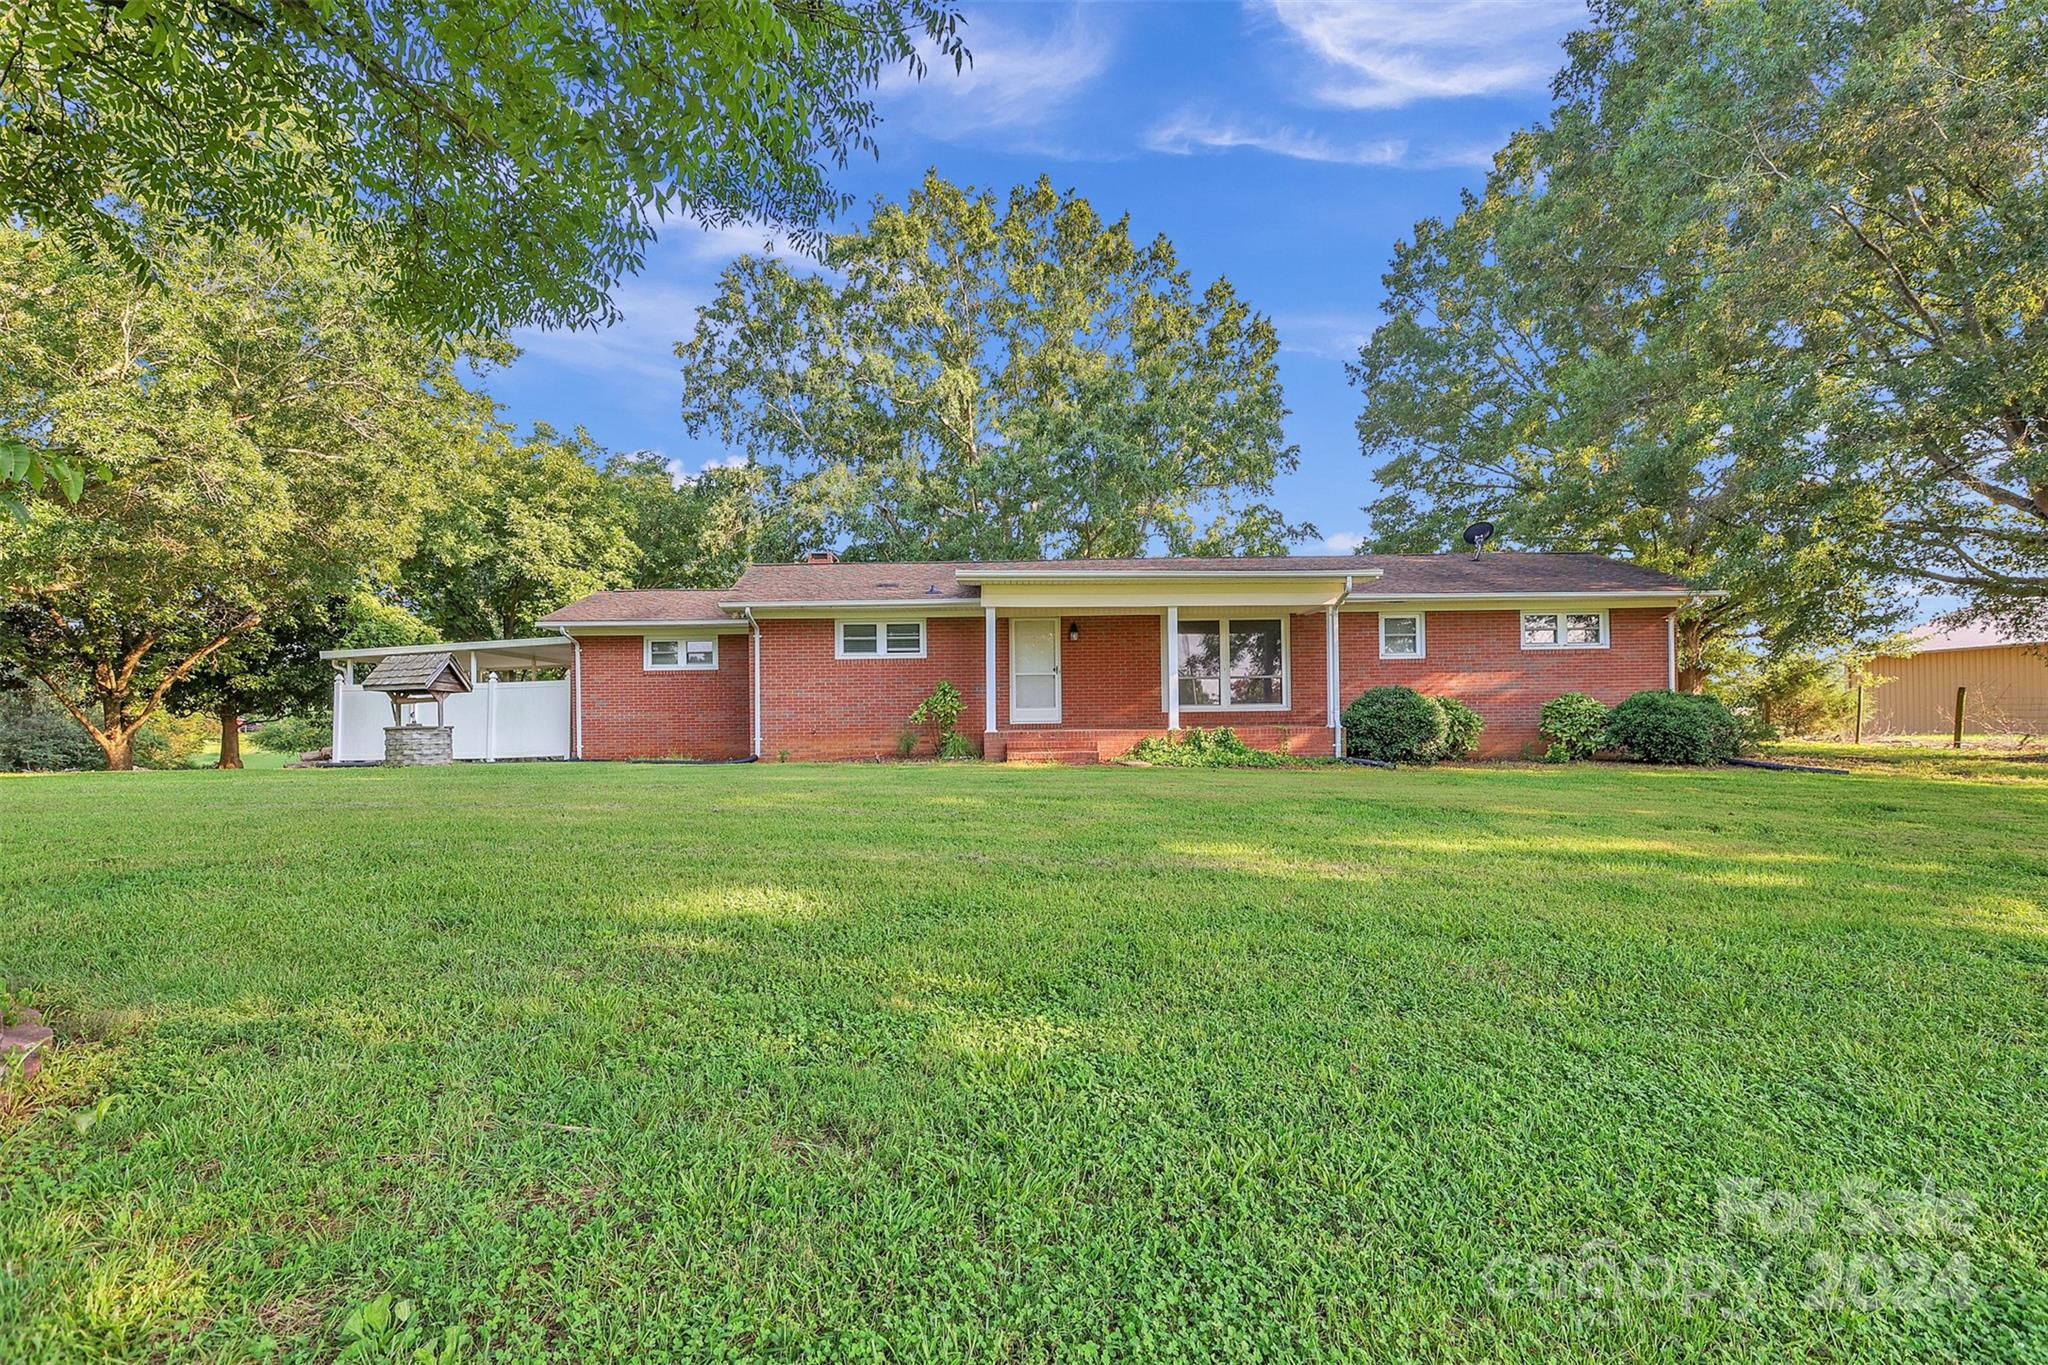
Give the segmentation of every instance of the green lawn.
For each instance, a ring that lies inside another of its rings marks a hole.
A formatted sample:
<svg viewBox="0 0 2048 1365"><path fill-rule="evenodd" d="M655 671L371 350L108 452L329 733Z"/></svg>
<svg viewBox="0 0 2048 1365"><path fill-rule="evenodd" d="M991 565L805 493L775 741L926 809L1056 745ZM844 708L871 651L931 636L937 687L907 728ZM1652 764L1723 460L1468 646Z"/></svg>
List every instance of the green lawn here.
<svg viewBox="0 0 2048 1365"><path fill-rule="evenodd" d="M412 1301L420 1334L454 1328L468 1359L1233 1360L1452 1358L2043 1360L2048 1348L2048 782L1605 767L1215 772L1102 768L508 765L427 771L290 771L0 779L0 971L49 1010L70 1044L0 1122L0 1360L334 1358L348 1311L387 1293Z"/></svg>

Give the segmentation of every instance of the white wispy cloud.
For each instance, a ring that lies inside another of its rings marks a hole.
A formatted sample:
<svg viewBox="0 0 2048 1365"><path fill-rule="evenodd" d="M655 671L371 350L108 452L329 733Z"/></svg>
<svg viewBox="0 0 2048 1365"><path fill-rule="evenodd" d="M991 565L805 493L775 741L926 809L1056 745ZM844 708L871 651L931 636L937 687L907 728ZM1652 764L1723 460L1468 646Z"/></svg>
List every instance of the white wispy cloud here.
<svg viewBox="0 0 2048 1365"><path fill-rule="evenodd" d="M1282 125L1254 126L1183 110L1154 127L1146 136L1145 145L1151 151L1181 155L1207 150L1252 149L1301 160L1357 166L1394 166L1402 164L1408 150L1405 140L1387 138L1350 142L1332 139L1313 131Z"/></svg>
<svg viewBox="0 0 2048 1365"><path fill-rule="evenodd" d="M1365 542L1361 534L1347 532L1338 532L1324 536L1318 551L1327 554L1349 554L1357 552Z"/></svg>
<svg viewBox="0 0 2048 1365"><path fill-rule="evenodd" d="M603 378L625 376L664 383L679 395L679 366L673 354L674 343L693 329L696 310L706 292L693 284L676 283L644 274L628 279L613 291L613 301L623 316L609 327L580 330L521 329L511 338L527 355Z"/></svg>
<svg viewBox="0 0 2048 1365"><path fill-rule="evenodd" d="M1322 103L1346 109L1396 108L1421 100L1505 94L1544 88L1564 62L1558 42L1586 13L1582 0L1309 0L1251 0L1317 59L1323 69L1310 92Z"/></svg>
<svg viewBox="0 0 2048 1365"><path fill-rule="evenodd" d="M1376 327L1372 321L1351 314L1283 314L1274 319L1282 350L1326 360L1350 361L1356 359L1359 351L1370 339Z"/></svg>
<svg viewBox="0 0 2048 1365"><path fill-rule="evenodd" d="M919 131L936 138L952 139L993 130L1038 128L1054 121L1107 72L1115 55L1116 35L1101 9L1074 4L1065 8L1051 27L1026 28L1014 22L1019 15L1043 15L1049 8L1025 6L986 12L1005 15L1001 21L982 16L965 26L965 39L973 63L956 73L951 65L934 59L921 82L900 71L883 82L883 94Z"/></svg>

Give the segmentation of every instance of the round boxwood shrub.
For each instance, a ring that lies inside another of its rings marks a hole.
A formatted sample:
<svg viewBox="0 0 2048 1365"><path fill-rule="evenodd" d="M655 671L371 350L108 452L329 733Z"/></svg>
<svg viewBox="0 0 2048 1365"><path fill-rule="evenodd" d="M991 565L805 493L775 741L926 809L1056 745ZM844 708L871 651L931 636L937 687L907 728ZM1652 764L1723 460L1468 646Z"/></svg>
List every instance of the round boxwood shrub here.
<svg viewBox="0 0 2048 1365"><path fill-rule="evenodd" d="M1557 762L1566 762L1589 757L1605 744L1609 713L1606 705L1583 693L1569 692L1545 702L1540 711L1540 732L1552 740L1545 758Z"/></svg>
<svg viewBox="0 0 2048 1365"><path fill-rule="evenodd" d="M1644 762L1703 765L1734 756L1740 747L1740 725L1721 702L1707 697L1659 690L1636 693L1617 705L1607 717L1607 743Z"/></svg>
<svg viewBox="0 0 2048 1365"><path fill-rule="evenodd" d="M1346 707L1342 716L1347 752L1353 756L1387 762L1427 761L1439 753L1449 726L1440 703L1404 686L1389 685L1370 688Z"/></svg>
<svg viewBox="0 0 2048 1365"><path fill-rule="evenodd" d="M1476 751L1479 737L1486 723L1479 713L1455 698L1445 696L1433 698L1445 717L1445 734L1438 747L1437 757L1448 759L1466 758Z"/></svg>

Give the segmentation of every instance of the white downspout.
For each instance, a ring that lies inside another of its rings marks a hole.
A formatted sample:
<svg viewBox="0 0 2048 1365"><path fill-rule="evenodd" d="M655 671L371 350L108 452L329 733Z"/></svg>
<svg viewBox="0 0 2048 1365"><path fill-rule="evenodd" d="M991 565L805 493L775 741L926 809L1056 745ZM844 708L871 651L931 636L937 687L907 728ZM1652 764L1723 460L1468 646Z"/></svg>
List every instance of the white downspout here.
<svg viewBox="0 0 2048 1365"><path fill-rule="evenodd" d="M749 607L742 612L750 627L750 649L752 737L751 754L754 759L761 760L763 747L761 713L761 658L763 634L760 624Z"/></svg>
<svg viewBox="0 0 2048 1365"><path fill-rule="evenodd" d="M1676 612L1675 610L1667 616L1667 649L1668 671L1667 690L1675 693L1677 689L1676 643L1675 638Z"/></svg>
<svg viewBox="0 0 2048 1365"><path fill-rule="evenodd" d="M582 684L583 669L581 665L580 640L571 636L573 649L572 670L573 683L572 690L573 752L575 759L582 760L584 752L583 699Z"/></svg>

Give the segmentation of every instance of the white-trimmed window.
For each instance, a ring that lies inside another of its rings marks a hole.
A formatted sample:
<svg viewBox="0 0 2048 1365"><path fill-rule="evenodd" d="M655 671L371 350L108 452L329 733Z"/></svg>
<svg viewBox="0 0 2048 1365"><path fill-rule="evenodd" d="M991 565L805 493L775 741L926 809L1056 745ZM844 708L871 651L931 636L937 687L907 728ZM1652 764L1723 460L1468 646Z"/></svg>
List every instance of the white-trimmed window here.
<svg viewBox="0 0 2048 1365"><path fill-rule="evenodd" d="M920 619L897 621L840 621L836 623L836 656L840 658L923 658L926 654L925 622Z"/></svg>
<svg viewBox="0 0 2048 1365"><path fill-rule="evenodd" d="M1426 631L1424 614L1419 613L1383 614L1379 616L1379 651L1381 659L1420 659L1426 657Z"/></svg>
<svg viewBox="0 0 2048 1365"><path fill-rule="evenodd" d="M717 639L714 635L699 638L647 637L644 642L644 668L650 671L677 670L715 670L718 665Z"/></svg>
<svg viewBox="0 0 2048 1365"><path fill-rule="evenodd" d="M1285 618L1267 617L1180 618L1175 658L1179 698L1181 710L1284 710L1287 704L1287 650Z"/></svg>
<svg viewBox="0 0 2048 1365"><path fill-rule="evenodd" d="M1608 612L1597 611L1566 611L1524 612L1521 616L1521 643L1523 649L1595 649L1609 647Z"/></svg>

